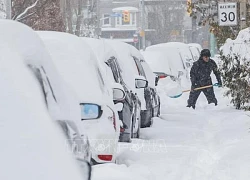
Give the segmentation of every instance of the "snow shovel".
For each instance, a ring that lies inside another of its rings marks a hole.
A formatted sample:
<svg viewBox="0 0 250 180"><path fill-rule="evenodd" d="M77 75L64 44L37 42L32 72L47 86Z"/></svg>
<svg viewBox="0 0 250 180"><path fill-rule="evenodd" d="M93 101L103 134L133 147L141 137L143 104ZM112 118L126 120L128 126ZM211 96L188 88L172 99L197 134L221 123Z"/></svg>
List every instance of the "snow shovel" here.
<svg viewBox="0 0 250 180"><path fill-rule="evenodd" d="M208 88L215 86L219 86L219 84L218 83L214 83L216 84L201 87L193 89L194 92L195 91L200 90ZM174 95L169 95L170 98L180 98L178 97L182 96L183 93L192 91L192 90L186 90L182 91L180 94Z"/></svg>

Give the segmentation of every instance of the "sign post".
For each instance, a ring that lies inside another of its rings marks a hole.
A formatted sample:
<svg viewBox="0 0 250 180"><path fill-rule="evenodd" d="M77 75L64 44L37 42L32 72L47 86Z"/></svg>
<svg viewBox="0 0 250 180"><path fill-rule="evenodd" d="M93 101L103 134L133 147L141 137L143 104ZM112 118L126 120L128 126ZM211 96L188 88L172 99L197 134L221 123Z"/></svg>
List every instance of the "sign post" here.
<svg viewBox="0 0 250 180"><path fill-rule="evenodd" d="M237 7L237 3L233 3L229 2L230 3L219 3L218 6L218 13L219 19L218 17L219 25L220 26L236 26L238 24L237 19L238 21Z"/></svg>

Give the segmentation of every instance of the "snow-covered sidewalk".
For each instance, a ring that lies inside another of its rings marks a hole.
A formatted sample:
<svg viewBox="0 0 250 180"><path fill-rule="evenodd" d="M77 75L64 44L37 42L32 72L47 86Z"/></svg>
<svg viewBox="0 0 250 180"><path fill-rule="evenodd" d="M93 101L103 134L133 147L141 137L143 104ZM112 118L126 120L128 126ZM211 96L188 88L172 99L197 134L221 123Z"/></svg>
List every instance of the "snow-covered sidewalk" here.
<svg viewBox="0 0 250 180"><path fill-rule="evenodd" d="M249 132L250 124L250 118L247 112L235 110L229 103L229 100L223 96L223 89L216 89L216 94L220 104L216 107L213 105L208 105L205 98L202 94L198 101L196 110L190 109L185 107L188 93L177 99L170 99L161 92L162 106L162 117L155 119L153 127L141 130L141 140L134 140L132 144L120 143L117 164L109 164L94 166L93 171L93 180L174 180L245 180L250 178L250 136Z"/></svg>

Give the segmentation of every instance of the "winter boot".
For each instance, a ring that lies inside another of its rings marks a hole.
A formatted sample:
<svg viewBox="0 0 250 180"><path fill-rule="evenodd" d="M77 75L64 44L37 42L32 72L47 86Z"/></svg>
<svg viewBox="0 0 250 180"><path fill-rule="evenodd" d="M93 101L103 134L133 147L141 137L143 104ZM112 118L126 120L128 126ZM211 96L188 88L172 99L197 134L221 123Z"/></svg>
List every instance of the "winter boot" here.
<svg viewBox="0 0 250 180"><path fill-rule="evenodd" d="M186 107L190 108L191 106L194 110L195 109L195 105L190 105L189 103Z"/></svg>

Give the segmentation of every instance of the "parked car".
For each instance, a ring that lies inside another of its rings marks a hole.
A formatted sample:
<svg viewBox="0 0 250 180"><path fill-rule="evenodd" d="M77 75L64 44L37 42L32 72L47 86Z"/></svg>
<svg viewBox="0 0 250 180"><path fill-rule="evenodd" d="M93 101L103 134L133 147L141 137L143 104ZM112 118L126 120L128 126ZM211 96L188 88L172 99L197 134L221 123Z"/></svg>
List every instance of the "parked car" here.
<svg viewBox="0 0 250 180"><path fill-rule="evenodd" d="M180 84L184 85L184 83L186 87L186 79L190 79L190 75L189 73L192 66L192 64L194 61L191 53L188 47L184 44L184 45L181 42L180 46L182 49L180 50L178 46L178 43L162 43L164 44L159 44L147 47L146 52L148 51L153 52L151 51L164 53L165 58L163 60L157 60L162 62L161 63L160 62L159 67L166 63L164 60L170 62L167 64L170 66L172 75L178 78L179 77ZM186 47L184 48L182 48L182 46ZM158 66L156 63L155 66ZM152 61L154 61L153 58Z"/></svg>
<svg viewBox="0 0 250 180"><path fill-rule="evenodd" d="M57 32L37 32L45 44L59 73L76 93L77 93L79 106L81 107L81 118L82 120L81 125L85 130L89 137L92 155L92 159L94 163L115 162L119 133L119 120L117 112L113 102L110 98L113 94L110 94L109 88L106 84L105 76L98 64L95 56L89 46L76 36L70 34ZM123 90L118 88L113 91L120 91L121 96L116 98L120 100L124 98Z"/></svg>
<svg viewBox="0 0 250 180"><path fill-rule="evenodd" d="M140 134L141 118L141 110L145 110L146 106L144 95L144 88L148 87L148 82L144 76L140 76L137 69L133 56L131 54L131 50L129 45L118 41L109 40L105 40L106 43L110 45L115 52L117 56L117 62L115 61L111 62L110 65L119 67L119 72L115 73L120 77L120 83L122 83L127 94L126 98L127 103L124 104L124 108L120 116L124 124L124 132L122 135L122 140L130 142L132 137L139 138Z"/></svg>
<svg viewBox="0 0 250 180"><path fill-rule="evenodd" d="M141 126L142 128L149 127L152 125L153 121L153 117L156 117L160 115L160 98L156 91L155 84L156 77L154 73L152 71L142 55L136 48L130 45L128 45L129 47L134 60L135 66L136 64L138 74L146 78L148 82L148 86L144 90L144 98L146 105L145 109L142 109L141 114Z"/></svg>
<svg viewBox="0 0 250 180"><path fill-rule="evenodd" d="M0 106L0 143L1 141L0 166L1 170L0 179L12 180L16 179L27 180L50 180L54 179L67 180L71 179L78 180L90 180L91 172L91 166L85 161L80 162L83 168L80 169L68 148L62 131L52 119L47 109L44 99L44 95L40 86L36 78L28 68L22 56L16 47L12 43L13 39L9 38L7 42L5 38L1 40L0 53L0 86L0 97L1 101ZM11 22L11 27L22 32L24 26ZM9 22L3 22L7 27L0 21L2 34L3 29L10 27ZM6 30L4 36L8 36Z"/></svg>
<svg viewBox="0 0 250 180"><path fill-rule="evenodd" d="M84 132L83 129L79 129L79 124L81 120L80 113L80 109L77 103L74 92L70 90L58 73L51 60L51 58L45 48L41 40L33 30L27 26L17 22L13 21L5 20L0 20L0 40L1 44L11 47L13 52L17 52L21 57L21 59L24 63L31 71L36 78L39 85L43 93L43 98L48 110L50 116L58 125L64 132L65 136L64 135L65 141L67 141L72 145L71 149L74 153L75 157L81 162L84 160L90 161L90 150L88 138ZM44 135L48 132L44 131ZM26 93L30 93L29 91Z"/></svg>
<svg viewBox="0 0 250 180"><path fill-rule="evenodd" d="M149 86L146 87L142 89L136 90L136 92L141 102L141 118L140 116L141 121L140 126L143 127L149 127L152 125L153 121L152 117L154 117L154 114L159 114L160 105L159 98L155 90L154 82L155 78L154 79L154 75L151 70L152 74L146 74L144 68L148 69L147 73L150 73L149 71L150 69L147 64L144 60L143 57L138 50L134 47L130 45L123 43L120 44L124 44L124 48L118 48L123 50L128 49L128 53L127 56L129 56L125 59L123 55L123 59L119 60L124 62L122 63L126 63L131 62L131 67L129 68L134 70L134 76L138 76L142 77L146 80L147 80ZM113 46L119 47L118 43L117 45ZM122 52L118 52L119 55ZM153 76L154 81L152 79L152 75ZM142 64L144 64L144 67L143 66Z"/></svg>
<svg viewBox="0 0 250 180"><path fill-rule="evenodd" d="M177 49L169 48L165 48L168 50L172 50L171 53L168 51L164 51L164 49L152 50L147 50L143 52L142 53L143 56L145 60L149 65L152 70L157 76L160 76L165 75L161 78L168 76L174 81L177 81L183 74L186 70L185 71L185 67L181 59L179 53L175 50Z"/></svg>
<svg viewBox="0 0 250 180"><path fill-rule="evenodd" d="M140 103L137 96L136 96L134 92L130 91L124 80L121 72L122 70L119 64L117 59L118 57L116 53L110 45L104 40L89 38L83 38L83 40L89 44L92 48L98 58L98 60L102 63L102 67L104 67L106 72L111 72L106 74L110 74L109 80L112 82L119 83L123 88L125 92L125 98L122 102L123 104L123 108L118 110L119 117L122 121L122 125L120 135L120 141L123 142L130 142L132 137L139 137L139 131L134 132L136 133L131 133L131 131L134 131L135 126L131 126L136 124L137 123L133 123L135 117L134 113L137 112L137 107L140 107ZM116 104L121 102L120 101L114 100L115 105ZM139 116L140 115L138 111L137 116Z"/></svg>

